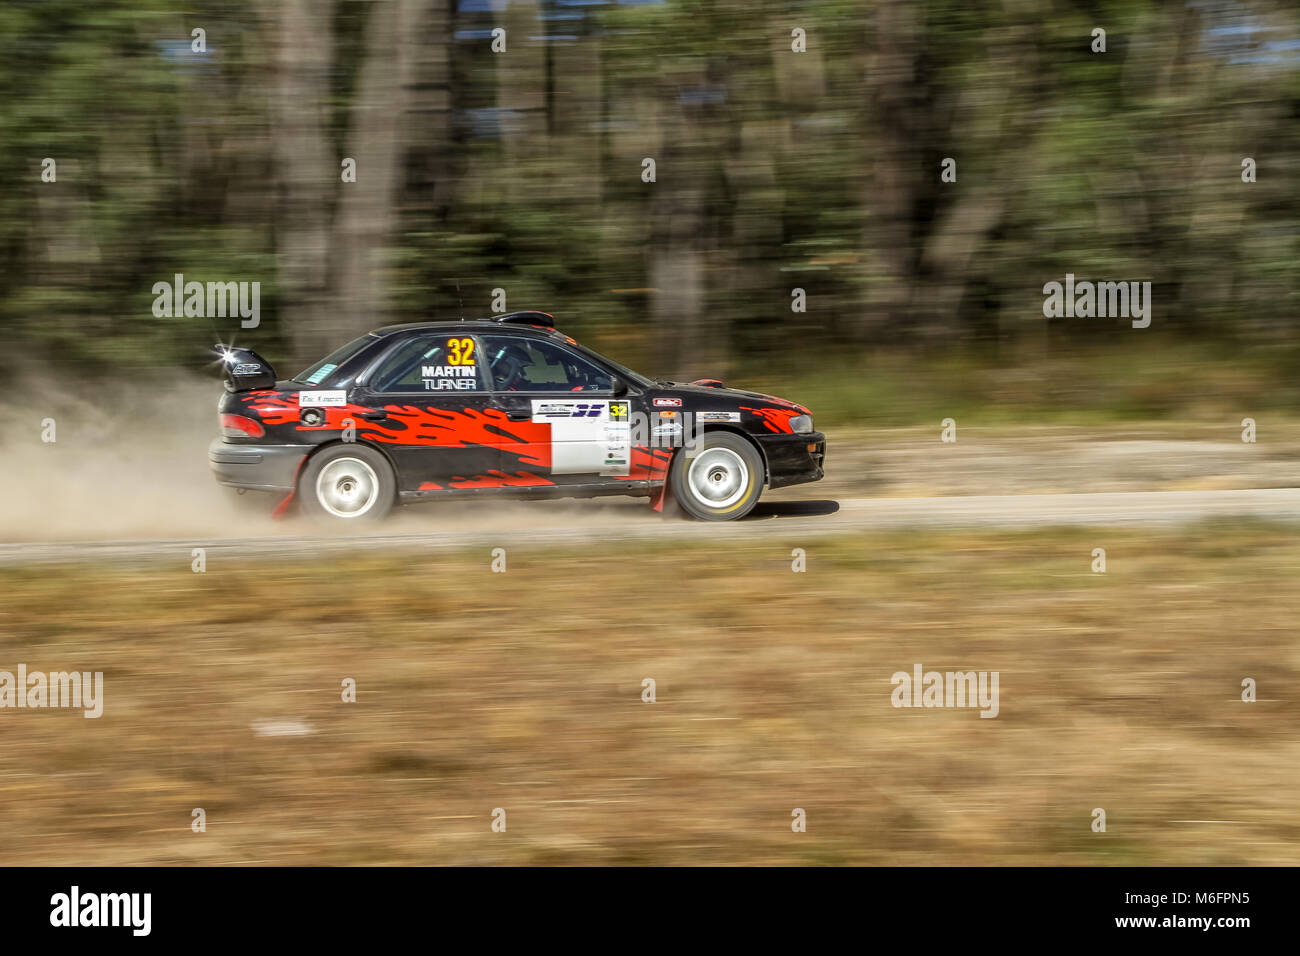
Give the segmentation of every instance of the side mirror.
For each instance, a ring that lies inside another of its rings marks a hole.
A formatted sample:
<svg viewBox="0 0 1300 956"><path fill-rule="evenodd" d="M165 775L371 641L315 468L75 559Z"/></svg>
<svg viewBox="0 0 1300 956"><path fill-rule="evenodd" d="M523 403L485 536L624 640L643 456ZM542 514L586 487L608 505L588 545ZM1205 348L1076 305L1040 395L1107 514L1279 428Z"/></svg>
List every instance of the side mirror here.
<svg viewBox="0 0 1300 956"><path fill-rule="evenodd" d="M627 382L619 376L613 376L613 382L612 395L615 397L621 397L627 395L629 390Z"/></svg>

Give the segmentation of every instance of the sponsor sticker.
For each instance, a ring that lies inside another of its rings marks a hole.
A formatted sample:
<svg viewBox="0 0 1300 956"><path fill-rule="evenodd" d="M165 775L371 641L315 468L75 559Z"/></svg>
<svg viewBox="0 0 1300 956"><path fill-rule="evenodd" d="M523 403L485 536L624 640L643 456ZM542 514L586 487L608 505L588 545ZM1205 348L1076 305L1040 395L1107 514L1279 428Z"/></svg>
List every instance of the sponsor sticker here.
<svg viewBox="0 0 1300 956"><path fill-rule="evenodd" d="M605 428L605 441L606 449L603 473L614 474L626 474L629 462L631 430L630 415L630 403L625 401L616 401L609 404L610 419Z"/></svg>
<svg viewBox="0 0 1300 956"><path fill-rule="evenodd" d="M307 383L313 385L318 384L337 368L338 364L327 363L315 372L307 379Z"/></svg>
<svg viewBox="0 0 1300 956"><path fill-rule="evenodd" d="M605 403L575 402L536 402L534 416L561 418L600 418L605 409ZM623 413L626 414L626 403L623 403Z"/></svg>
<svg viewBox="0 0 1300 956"><path fill-rule="evenodd" d="M740 412L710 411L703 411L696 414L697 421L705 423L714 423L721 422L738 423L740 420Z"/></svg>
<svg viewBox="0 0 1300 956"><path fill-rule="evenodd" d="M655 398L653 401L653 406L659 408L680 408L682 405L682 399L678 398Z"/></svg>
<svg viewBox="0 0 1300 956"><path fill-rule="evenodd" d="M335 390L304 391L298 392L298 402L300 407L341 407L347 404L347 390Z"/></svg>

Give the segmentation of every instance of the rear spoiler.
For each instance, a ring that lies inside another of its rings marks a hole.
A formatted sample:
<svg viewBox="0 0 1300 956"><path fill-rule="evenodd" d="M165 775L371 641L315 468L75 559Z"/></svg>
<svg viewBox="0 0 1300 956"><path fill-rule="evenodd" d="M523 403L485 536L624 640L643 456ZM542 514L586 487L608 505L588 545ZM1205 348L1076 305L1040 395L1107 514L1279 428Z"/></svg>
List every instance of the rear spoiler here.
<svg viewBox="0 0 1300 956"><path fill-rule="evenodd" d="M520 311L493 317L494 322L508 324L519 324L537 326L553 330L555 328L554 317L550 314L538 311Z"/></svg>
<svg viewBox="0 0 1300 956"><path fill-rule="evenodd" d="M235 392L274 387L276 380L276 375L273 366L253 350L220 345L215 345L212 350L218 355L225 378L225 389L230 392Z"/></svg>

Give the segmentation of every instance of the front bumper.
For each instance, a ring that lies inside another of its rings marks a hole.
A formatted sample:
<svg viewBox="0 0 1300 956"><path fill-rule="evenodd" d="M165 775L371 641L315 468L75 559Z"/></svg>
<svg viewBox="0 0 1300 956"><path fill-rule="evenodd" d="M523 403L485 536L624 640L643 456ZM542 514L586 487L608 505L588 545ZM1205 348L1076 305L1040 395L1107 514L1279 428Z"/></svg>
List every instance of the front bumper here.
<svg viewBox="0 0 1300 956"><path fill-rule="evenodd" d="M263 445L225 442L222 438L216 438L209 444L209 461L211 469L218 483L232 487L264 491L287 492L293 490L298 470L309 449L301 445Z"/></svg>
<svg viewBox="0 0 1300 956"><path fill-rule="evenodd" d="M804 434L775 434L754 436L763 450L768 469L768 486L773 489L801 483L816 481L824 477L825 436L821 433L813 432Z"/></svg>

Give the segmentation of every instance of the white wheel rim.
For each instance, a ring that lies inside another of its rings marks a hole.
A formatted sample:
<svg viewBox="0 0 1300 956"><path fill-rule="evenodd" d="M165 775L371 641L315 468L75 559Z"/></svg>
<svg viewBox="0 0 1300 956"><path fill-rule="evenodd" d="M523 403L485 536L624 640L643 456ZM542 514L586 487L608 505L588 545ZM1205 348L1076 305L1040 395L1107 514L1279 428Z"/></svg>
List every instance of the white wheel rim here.
<svg viewBox="0 0 1300 956"><path fill-rule="evenodd" d="M375 471L367 462L351 457L343 457L331 461L322 468L316 480L316 497L321 506L331 515L342 518L354 518L365 514L372 508L379 495L379 480Z"/></svg>
<svg viewBox="0 0 1300 956"><path fill-rule="evenodd" d="M749 488L748 468L743 458L733 450L718 447L705 450L694 458L688 469L687 483L693 495L702 503L712 508L725 508L741 500Z"/></svg>

